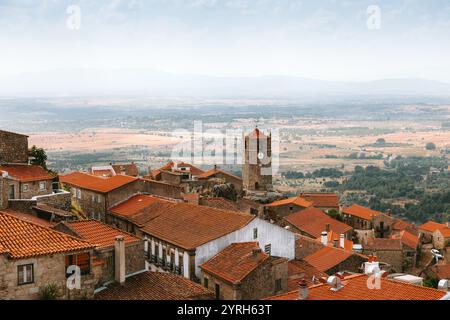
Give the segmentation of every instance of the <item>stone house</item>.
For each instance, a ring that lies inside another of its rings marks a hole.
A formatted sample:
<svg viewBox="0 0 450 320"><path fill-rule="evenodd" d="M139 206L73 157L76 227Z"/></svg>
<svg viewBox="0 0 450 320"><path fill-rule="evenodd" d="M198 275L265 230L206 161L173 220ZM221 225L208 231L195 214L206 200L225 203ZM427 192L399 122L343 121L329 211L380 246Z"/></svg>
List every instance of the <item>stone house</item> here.
<svg viewBox="0 0 450 320"><path fill-rule="evenodd" d="M450 227L448 227L448 222L446 226L446 227L435 230L433 234L433 244L434 248L442 250L443 249L450 246Z"/></svg>
<svg viewBox="0 0 450 320"><path fill-rule="evenodd" d="M239 177L220 169L215 166L215 168L205 172L199 175L198 178L201 181L207 181L213 179L216 181L221 181L225 184L232 184L238 195L241 195L243 191L243 182L242 178Z"/></svg>
<svg viewBox="0 0 450 320"><path fill-rule="evenodd" d="M0 164L28 164L29 160L28 140L28 136L16 133L9 132L0 130Z"/></svg>
<svg viewBox="0 0 450 320"><path fill-rule="evenodd" d="M130 164L112 164L112 168L114 169L115 174L125 175L134 177L138 177L139 175L139 171L137 165L133 162Z"/></svg>
<svg viewBox="0 0 450 320"><path fill-rule="evenodd" d="M351 226L355 229L362 230L371 230L374 228L373 219L378 216L383 214L381 212L373 210L372 209L355 204L351 205L353 206L347 207L343 207L342 212L343 217L345 223Z"/></svg>
<svg viewBox="0 0 450 320"><path fill-rule="evenodd" d="M402 243L400 239L382 238L370 238L367 244L363 244L363 253L366 255L371 255L376 256L378 261L390 265L394 272L403 272L403 248Z"/></svg>
<svg viewBox="0 0 450 320"><path fill-rule="evenodd" d="M443 228L447 227L446 226L445 224L439 223L432 221L428 221L418 227L422 242L427 243L433 242L433 235L436 230Z"/></svg>
<svg viewBox="0 0 450 320"><path fill-rule="evenodd" d="M340 211L339 199L339 195L336 193L301 193L299 196L303 198L308 201L312 202L313 206L325 212L327 212L331 210L334 210L338 212Z"/></svg>
<svg viewBox="0 0 450 320"><path fill-rule="evenodd" d="M301 281L306 281L307 285L310 286L315 285L319 283L321 279L327 279L328 275L324 272L319 270L304 260L299 260L295 259L288 262L288 291L298 290Z"/></svg>
<svg viewBox="0 0 450 320"><path fill-rule="evenodd" d="M295 254L295 235L289 231L248 214L191 204L158 199L142 197L134 197L111 209L108 215L108 223L112 223L121 229L130 231L130 228L134 228L135 233L146 238L148 242L148 259L152 271L165 271L177 273L191 279L198 279L200 275L200 270L198 266L232 243L237 242L258 241L261 245L265 252L278 256L293 259Z"/></svg>
<svg viewBox="0 0 450 320"><path fill-rule="evenodd" d="M200 282L207 289L214 291L217 300L257 300L277 294L283 293L287 291L288 268L287 259L268 255L262 251L257 242L247 242L243 243L233 243L204 263L200 265L201 273Z"/></svg>
<svg viewBox="0 0 450 320"><path fill-rule="evenodd" d="M196 181L199 175L203 174L204 171L196 167L191 164L183 162L175 162L171 161L159 169L157 169L152 171L146 178L151 179L157 181L161 181L173 184L179 185L183 182L190 181Z"/></svg>
<svg viewBox="0 0 450 320"><path fill-rule="evenodd" d="M101 221L106 221L106 217L107 209L112 206L131 197L131 196L144 190L144 181L140 179L128 176L118 175L108 178L103 178L83 173L76 172L60 177L60 181L64 189L72 193L72 208L75 212L85 218L92 218Z"/></svg>
<svg viewBox="0 0 450 320"><path fill-rule="evenodd" d="M279 223L286 217L291 214L298 212L312 206L312 202L308 201L301 197L297 196L298 197L294 197L273 202L264 206L264 216L268 219L272 220Z"/></svg>
<svg viewBox="0 0 450 320"><path fill-rule="evenodd" d="M0 211L0 300L28 300L41 298L42 290L51 285L55 285L60 299L74 299L93 296L97 273L92 263L92 254L94 247L91 243L85 241L51 229L32 222L27 221ZM81 272L80 285L79 289L70 290L67 284L71 274L67 274L68 267L73 265L79 266Z"/></svg>
<svg viewBox="0 0 450 320"><path fill-rule="evenodd" d="M123 237L125 254L125 276L130 275L145 270L144 245L144 241L135 236L95 220L78 220L80 221L62 222L56 225L54 229L87 241L95 245L94 256L94 263L101 268L101 277L98 283L103 284L115 280L115 246L117 236Z"/></svg>
<svg viewBox="0 0 450 320"><path fill-rule="evenodd" d="M20 164L6 164L0 166L0 173L7 182L8 199L12 200L17 199L23 200L32 198L38 196L48 195L53 193L53 181L55 177L49 174L46 170L39 166Z"/></svg>

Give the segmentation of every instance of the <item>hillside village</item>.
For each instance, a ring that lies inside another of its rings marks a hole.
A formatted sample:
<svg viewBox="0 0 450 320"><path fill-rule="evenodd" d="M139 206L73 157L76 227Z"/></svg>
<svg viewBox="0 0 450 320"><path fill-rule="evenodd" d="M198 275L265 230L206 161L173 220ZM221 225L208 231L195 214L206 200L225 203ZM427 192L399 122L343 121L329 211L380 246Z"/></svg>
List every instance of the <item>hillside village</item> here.
<svg viewBox="0 0 450 320"><path fill-rule="evenodd" d="M382 212L358 205L342 205L339 193L319 193L306 190L292 198L272 191L272 176L261 173L272 165L261 160L258 154L271 157L271 135L257 128L246 134L242 178L215 165L205 171L191 163L172 161L144 176L140 176L135 163L112 163L82 171L59 175L36 163L30 155L27 135L0 130L0 299L187 300L450 300L450 224L430 221L419 226L393 216L390 212ZM80 275L74 286L68 285L73 275Z"/></svg>

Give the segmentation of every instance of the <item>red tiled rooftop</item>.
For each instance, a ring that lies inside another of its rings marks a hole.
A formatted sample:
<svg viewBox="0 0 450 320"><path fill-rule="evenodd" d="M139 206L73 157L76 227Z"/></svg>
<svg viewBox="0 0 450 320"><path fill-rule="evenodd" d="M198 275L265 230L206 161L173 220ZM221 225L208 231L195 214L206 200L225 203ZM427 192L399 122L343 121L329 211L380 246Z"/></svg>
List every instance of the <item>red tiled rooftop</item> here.
<svg viewBox="0 0 450 320"><path fill-rule="evenodd" d="M121 285L116 283L95 295L95 300L184 300L207 299L214 299L214 294L209 290L183 277L170 273L148 272L144 272L127 278L125 283Z"/></svg>
<svg viewBox="0 0 450 320"><path fill-rule="evenodd" d="M138 194L123 202L115 206L110 208L109 211L114 214L125 217L131 217L152 204L158 202L169 202L167 200L149 195Z"/></svg>
<svg viewBox="0 0 450 320"><path fill-rule="evenodd" d="M0 165L0 172L7 172L10 177L21 182L28 182L48 180L52 180L55 176L50 175L46 170L39 166L29 165L23 165L17 164L19 165Z"/></svg>
<svg viewBox="0 0 450 320"><path fill-rule="evenodd" d="M400 238L402 243L410 248L415 249L418 247L419 243L419 235L415 234L412 233L407 230L403 230L400 234Z"/></svg>
<svg viewBox="0 0 450 320"><path fill-rule="evenodd" d="M83 189L90 190L103 193L107 193L124 186L130 183L134 182L138 180L138 178L122 175L118 175L108 178L102 178L92 175L84 173L79 172L75 172L64 176L60 176L60 180L62 183L72 185Z"/></svg>
<svg viewBox="0 0 450 320"><path fill-rule="evenodd" d="M301 207L307 208L313 205L313 203L304 199L305 198L297 197L294 197L290 198L273 202L265 206L268 207L275 207L280 206L293 204L297 205Z"/></svg>
<svg viewBox="0 0 450 320"><path fill-rule="evenodd" d="M116 236L123 236L124 238L125 244L135 243L141 241L138 237L125 232L95 220L79 220L81 221L65 222L61 223L65 225L83 239L93 244L99 248L105 248L114 246Z"/></svg>
<svg viewBox="0 0 450 320"><path fill-rule="evenodd" d="M376 250L391 251L402 250L402 242L400 239L390 238L369 238L367 244L363 244L364 249L367 250Z"/></svg>
<svg viewBox="0 0 450 320"><path fill-rule="evenodd" d="M352 228L344 223L332 218L319 209L314 207L310 207L303 210L289 215L285 218L289 223L293 225L298 229L312 237L316 238L320 237L322 232L326 230L326 225L329 224L331 229L332 230L340 234L342 233L346 233L352 230Z"/></svg>
<svg viewBox="0 0 450 320"><path fill-rule="evenodd" d="M314 253L304 258L304 260L319 270L324 272L330 269L344 261L353 255L357 255L365 259L369 259L366 256L347 250L330 246L326 246Z"/></svg>
<svg viewBox="0 0 450 320"><path fill-rule="evenodd" d="M254 270L268 259L269 259L269 256L260 250L258 242L246 242L244 243L235 243L230 245L206 262L199 266L200 268L210 274L217 276L226 281L235 284L240 282ZM253 254L253 250L258 250L258 253Z"/></svg>
<svg viewBox="0 0 450 320"><path fill-rule="evenodd" d="M304 278L308 285L313 285L317 282L313 282L313 278L317 279L324 277L329 277L325 272L319 270L304 260L292 260L288 262L288 289L289 291L298 289L299 281Z"/></svg>
<svg viewBox="0 0 450 320"><path fill-rule="evenodd" d="M342 281L343 287L335 292L328 284L320 284L309 287L308 300L439 300L448 294L444 291L393 280L385 278L381 278L381 285L380 289L369 289L367 284L369 276L362 274L348 276ZM298 300L299 295L298 290L284 294L275 296L267 300Z"/></svg>
<svg viewBox="0 0 450 320"><path fill-rule="evenodd" d="M256 217L243 213L223 210L209 207L182 203L156 202L133 217L139 224L145 224L142 231L160 239L181 247L187 250L191 250L201 245L226 235L240 229L252 221Z"/></svg>
<svg viewBox="0 0 450 320"><path fill-rule="evenodd" d="M419 229L420 230L427 231L432 233L438 229L440 229L446 227L446 225L444 224L438 223L433 221L429 221L425 223L418 227Z"/></svg>
<svg viewBox="0 0 450 320"><path fill-rule="evenodd" d="M331 246L333 246L335 241L338 241L340 249L341 248L342 248L340 240L341 240L341 234L333 231L334 230L329 230L331 231L327 233L327 244ZM353 245L354 245L353 241L344 238L344 244L343 249L350 251L354 250L353 249ZM316 239L319 241L321 241L321 236Z"/></svg>
<svg viewBox="0 0 450 320"><path fill-rule="evenodd" d="M215 168L217 169L212 169L205 172L204 172L198 176L199 179L206 178L208 178L215 175L216 174L222 174L228 176L237 180L242 180L242 178L227 172L223 170L219 169Z"/></svg>
<svg viewBox="0 0 450 320"><path fill-rule="evenodd" d="M372 220L372 216L377 216L382 214L381 212L365 207L355 204L351 205L353 206L348 207L344 207L342 211L346 214L358 217L365 220Z"/></svg>
<svg viewBox="0 0 450 320"><path fill-rule="evenodd" d="M178 168L182 167L187 167L191 170L187 171L181 171L178 169L178 171L183 172L190 173L196 176L200 175L204 173L204 171L196 167L191 164L183 162L176 163ZM158 174L162 171L172 171L174 170L175 162L171 161L162 167L153 171L152 172L152 176L156 176Z"/></svg>
<svg viewBox="0 0 450 320"><path fill-rule="evenodd" d="M450 228L446 227L444 228L439 229L440 232L444 238L449 238L450 236Z"/></svg>
<svg viewBox="0 0 450 320"><path fill-rule="evenodd" d="M300 196L307 200L311 202L313 202L313 206L318 207L334 207L339 208L339 195L335 193L301 193Z"/></svg>
<svg viewBox="0 0 450 320"><path fill-rule="evenodd" d="M45 227L41 225L33 223L0 211L0 245L9 255L13 259L21 259L44 255L84 251L95 248L91 243Z"/></svg>
<svg viewBox="0 0 450 320"><path fill-rule="evenodd" d="M51 222L44 219L42 219L29 213L26 213L10 209L5 209L1 211L8 214L9 214L22 220L37 224L47 228L50 228L56 224Z"/></svg>

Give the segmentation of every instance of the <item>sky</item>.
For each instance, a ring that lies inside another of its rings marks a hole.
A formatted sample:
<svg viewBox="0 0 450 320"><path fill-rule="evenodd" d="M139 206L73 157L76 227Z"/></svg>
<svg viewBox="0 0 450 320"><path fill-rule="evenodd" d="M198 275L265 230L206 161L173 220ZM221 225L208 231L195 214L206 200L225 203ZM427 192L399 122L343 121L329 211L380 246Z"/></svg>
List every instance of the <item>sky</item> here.
<svg viewBox="0 0 450 320"><path fill-rule="evenodd" d="M366 81L390 78L418 78L450 82L450 2L445 0L260 0L26 0L0 0L0 76L74 68L107 69L147 68L178 74L194 74L220 76L290 75L323 80L344 81ZM71 6L79 9L75 14ZM379 9L379 16L372 8Z"/></svg>

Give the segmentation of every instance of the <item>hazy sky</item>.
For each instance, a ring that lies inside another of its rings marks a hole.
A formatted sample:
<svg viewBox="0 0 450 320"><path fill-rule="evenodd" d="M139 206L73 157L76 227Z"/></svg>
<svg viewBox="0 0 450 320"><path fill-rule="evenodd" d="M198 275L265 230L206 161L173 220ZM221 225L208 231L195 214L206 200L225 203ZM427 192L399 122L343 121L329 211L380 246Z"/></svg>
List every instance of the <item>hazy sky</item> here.
<svg viewBox="0 0 450 320"><path fill-rule="evenodd" d="M382 78L424 78L450 82L450 0L370 0L185 0L0 0L0 75L65 68L149 68L178 73L245 76L264 75L291 75L328 80L370 80ZM78 5L81 10L81 30L72 30L67 27L67 8L71 5ZM369 5L377 5L381 10L381 29L371 30L367 27Z"/></svg>

